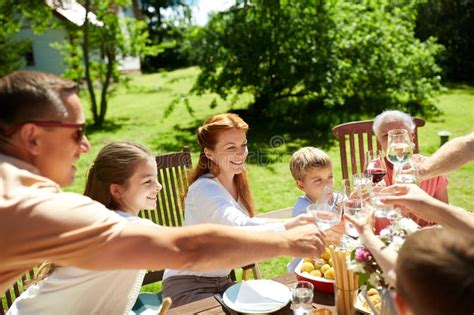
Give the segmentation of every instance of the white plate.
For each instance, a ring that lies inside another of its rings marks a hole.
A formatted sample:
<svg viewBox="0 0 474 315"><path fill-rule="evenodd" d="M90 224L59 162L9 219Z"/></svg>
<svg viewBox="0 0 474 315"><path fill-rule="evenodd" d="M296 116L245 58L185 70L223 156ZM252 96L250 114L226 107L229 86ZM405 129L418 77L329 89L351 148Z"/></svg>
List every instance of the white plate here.
<svg viewBox="0 0 474 315"><path fill-rule="evenodd" d="M287 305L290 300L291 293L287 287L281 283L270 280L248 280L241 283L237 283L226 290L223 295L223 302L232 309L238 312L259 314L270 313L281 309Z"/></svg>

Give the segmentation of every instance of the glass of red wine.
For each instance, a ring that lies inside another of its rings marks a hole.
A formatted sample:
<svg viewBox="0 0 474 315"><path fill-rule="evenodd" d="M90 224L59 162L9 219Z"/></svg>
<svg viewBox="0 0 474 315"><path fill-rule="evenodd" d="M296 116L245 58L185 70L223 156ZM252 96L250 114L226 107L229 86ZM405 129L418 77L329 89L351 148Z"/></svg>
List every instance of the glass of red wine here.
<svg viewBox="0 0 474 315"><path fill-rule="evenodd" d="M372 176L372 181L375 186L378 183L383 179L387 172L383 156L381 151L377 150L373 150L365 152L365 169L364 173Z"/></svg>

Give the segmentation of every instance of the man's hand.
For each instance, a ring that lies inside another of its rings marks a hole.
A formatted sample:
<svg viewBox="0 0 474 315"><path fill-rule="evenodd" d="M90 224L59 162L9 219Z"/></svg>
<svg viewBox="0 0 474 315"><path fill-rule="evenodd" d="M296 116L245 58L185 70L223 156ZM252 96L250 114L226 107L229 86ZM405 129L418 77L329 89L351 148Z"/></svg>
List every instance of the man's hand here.
<svg viewBox="0 0 474 315"><path fill-rule="evenodd" d="M392 195L381 198L381 200L384 204L399 205L406 209L417 216L422 218L426 220L434 220L430 216L430 214L425 211L426 206L430 204L432 197L430 196L418 186L414 184L395 184L384 189L383 191L391 194Z"/></svg>
<svg viewBox="0 0 474 315"><path fill-rule="evenodd" d="M318 229L314 223L312 223L297 227L287 231L285 233L289 240L290 251L292 256L297 257L318 257L324 251L325 247L325 237L323 233Z"/></svg>
<svg viewBox="0 0 474 315"><path fill-rule="evenodd" d="M374 235L373 229L374 225L374 217L375 209L371 208L366 216L360 217L362 218L357 218L353 216L345 214L344 219L348 220L354 227L361 238L363 238L369 235Z"/></svg>
<svg viewBox="0 0 474 315"><path fill-rule="evenodd" d="M312 215L308 214L301 214L293 218L289 219L284 222L284 225L287 230L294 228L298 226L309 224L314 224L315 222L314 218Z"/></svg>

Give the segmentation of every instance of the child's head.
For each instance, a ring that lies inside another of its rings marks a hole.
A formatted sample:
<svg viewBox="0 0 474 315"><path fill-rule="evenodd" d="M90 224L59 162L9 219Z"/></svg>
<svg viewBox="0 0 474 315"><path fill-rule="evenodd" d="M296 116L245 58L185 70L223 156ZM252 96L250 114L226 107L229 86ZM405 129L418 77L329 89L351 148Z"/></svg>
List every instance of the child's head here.
<svg viewBox="0 0 474 315"><path fill-rule="evenodd" d="M396 264L396 281L397 293L395 298L400 314L471 314L474 309L474 237L446 228L426 228L408 236L400 250Z"/></svg>
<svg viewBox="0 0 474 315"><path fill-rule="evenodd" d="M127 142L117 142L106 145L102 148L89 170L86 186L84 194L101 203L111 210L122 210L136 215L142 209L154 209L156 206L156 194L161 189L161 185L157 181L157 167L152 153L145 147L141 145Z"/></svg>
<svg viewBox="0 0 474 315"><path fill-rule="evenodd" d="M306 193L312 202L316 202L320 197L326 184L333 185L333 180L332 163L328 155L322 150L312 147L303 147L294 153L291 158L290 165L290 170L293 177L294 178L299 189Z"/></svg>

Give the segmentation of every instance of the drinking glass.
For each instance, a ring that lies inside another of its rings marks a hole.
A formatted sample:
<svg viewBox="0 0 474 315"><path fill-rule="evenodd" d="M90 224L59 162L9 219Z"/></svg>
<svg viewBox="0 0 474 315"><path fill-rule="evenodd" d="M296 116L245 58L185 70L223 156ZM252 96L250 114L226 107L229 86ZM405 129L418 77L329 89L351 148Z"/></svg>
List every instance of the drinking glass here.
<svg viewBox="0 0 474 315"><path fill-rule="evenodd" d="M353 192L351 193L357 192L361 199L362 198L364 202L368 202L370 201L370 197L373 187L373 182L372 175L363 173L357 173L352 175L352 180Z"/></svg>
<svg viewBox="0 0 474 315"><path fill-rule="evenodd" d="M406 162L413 154L412 143L410 139L408 131L404 129L396 129L388 131L387 159L393 164L402 164Z"/></svg>
<svg viewBox="0 0 474 315"><path fill-rule="evenodd" d="M419 180L418 166L416 164L411 158L406 163L400 164L395 164L393 174L393 184L418 184Z"/></svg>
<svg viewBox="0 0 474 315"><path fill-rule="evenodd" d="M351 180L345 179L342 182L342 187L344 198L342 202L343 206L344 213L352 216L356 218L362 218L368 215L368 210L366 207L366 201L364 201L367 195L364 191L364 186L357 186L353 184ZM344 224L347 235L355 238L359 237L357 231L350 221L344 220Z"/></svg>
<svg viewBox="0 0 474 315"><path fill-rule="evenodd" d="M373 184L375 185L383 179L387 172L383 156L381 150L376 150L374 151L372 150L365 153L365 164L364 173L367 175L371 175Z"/></svg>
<svg viewBox="0 0 474 315"><path fill-rule="evenodd" d="M392 205L385 204L381 202L381 198L391 195L388 193L381 190L383 189L378 187L373 191L372 198L372 206L375 208L374 219L375 234L380 234L380 231L391 225L393 221L400 217L400 211Z"/></svg>
<svg viewBox="0 0 474 315"><path fill-rule="evenodd" d="M338 193L333 193L333 197L332 200L326 203L318 203L309 205L306 209L308 214L312 215L315 220L316 224L321 231L324 231L329 229L340 222L342 213L342 194Z"/></svg>
<svg viewBox="0 0 474 315"><path fill-rule="evenodd" d="M291 297L292 307L294 314L312 314L312 305L314 290L314 286L310 282L304 281L297 281L290 286Z"/></svg>

